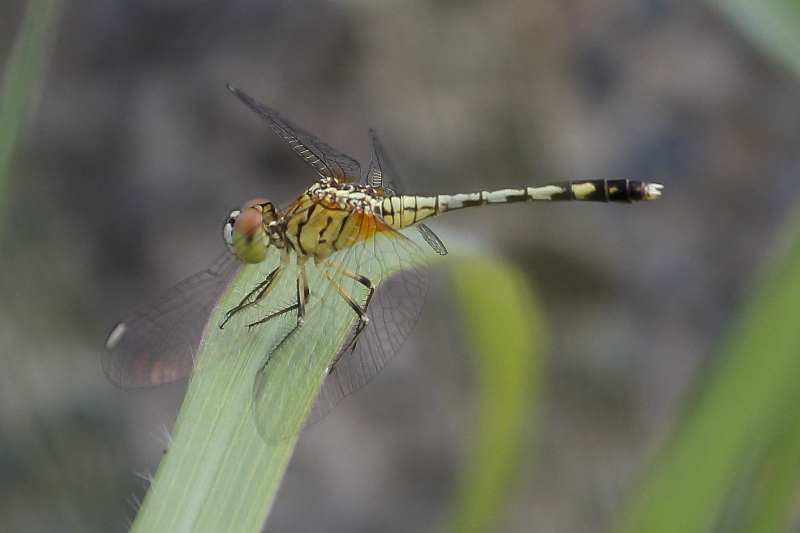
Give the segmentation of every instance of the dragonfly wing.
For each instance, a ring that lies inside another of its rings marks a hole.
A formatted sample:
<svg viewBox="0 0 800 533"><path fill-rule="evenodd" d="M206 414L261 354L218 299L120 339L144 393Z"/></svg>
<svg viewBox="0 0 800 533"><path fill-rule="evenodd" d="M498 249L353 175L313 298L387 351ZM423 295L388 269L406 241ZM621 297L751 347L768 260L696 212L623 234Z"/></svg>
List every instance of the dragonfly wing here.
<svg viewBox="0 0 800 533"><path fill-rule="evenodd" d="M418 224L413 226L422 236L426 243L439 255L446 255L448 252L446 247L436 234L425 224Z"/></svg>
<svg viewBox="0 0 800 533"><path fill-rule="evenodd" d="M410 240L394 231L380 233L358 246L348 263L367 264L373 259L388 268L401 265L403 270L396 270L380 283L367 309L368 323L353 345L354 328L333 360L338 362L324 381L309 416L307 425L313 424L330 411L339 401L367 384L397 352L419 317L428 289L429 273L422 250Z"/></svg>
<svg viewBox="0 0 800 533"><path fill-rule="evenodd" d="M397 194L397 185L395 181L397 174L394 168L374 130L369 131L371 143L372 151L371 163L367 179L369 185L376 189L382 189L385 196L391 196ZM448 250L439 238L429 227L424 224L418 224L413 227L420 232L426 243L439 255L446 255Z"/></svg>
<svg viewBox="0 0 800 533"><path fill-rule="evenodd" d="M338 182L342 183L359 182L361 173L360 164L354 159L333 148L317 138L307 134L308 136L307 142L309 142L321 152L323 160L327 168L331 170L333 178Z"/></svg>
<svg viewBox="0 0 800 533"><path fill-rule="evenodd" d="M332 178L341 183L357 182L360 178L360 164L353 158L337 150L290 121L271 108L254 100L250 96L229 85L229 89L239 99L258 114L292 149L322 177Z"/></svg>
<svg viewBox="0 0 800 533"><path fill-rule="evenodd" d="M204 330L209 318L224 292L241 267L241 263L231 254L226 252L205 269L179 283L152 301L134 309L130 316L115 326L106 342L106 350L102 359L104 372L111 381L120 387L131 388L160 385L189 377Z"/></svg>
<svg viewBox="0 0 800 533"><path fill-rule="evenodd" d="M385 157L385 153L381 144L374 130L370 128L369 132L371 145L371 161L367 179L367 184L376 189L382 189L386 197L396 193L391 183L386 183L383 173L383 169L382 160L386 161L387 168L389 167L388 158Z"/></svg>

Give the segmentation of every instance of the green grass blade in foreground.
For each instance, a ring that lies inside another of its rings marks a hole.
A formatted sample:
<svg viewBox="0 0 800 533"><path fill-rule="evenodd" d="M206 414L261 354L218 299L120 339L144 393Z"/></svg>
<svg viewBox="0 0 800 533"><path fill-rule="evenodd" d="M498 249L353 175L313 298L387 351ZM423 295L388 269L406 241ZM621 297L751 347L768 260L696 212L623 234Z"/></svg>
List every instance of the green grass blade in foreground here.
<svg viewBox="0 0 800 533"><path fill-rule="evenodd" d="M28 5L28 9L16 39L4 73L0 90L0 210L5 202L5 193L10 176L11 161L29 115L32 102L32 97L40 83L42 71L53 41L58 2L54 0L31 0Z"/></svg>
<svg viewBox="0 0 800 533"><path fill-rule="evenodd" d="M731 331L731 335L715 356L717 366L677 425L670 439L650 467L650 471L633 492L627 511L621 518L618 532L665 532L686 533L706 531L718 520L743 465L752 464L753 450L775 435L792 431L792 419L786 412L800 412L800 395L796 392L800 379L800 227L799 212L790 221L788 239L781 242L771 270L754 292ZM783 482L778 478L774 478L775 485Z"/></svg>
<svg viewBox="0 0 800 533"><path fill-rule="evenodd" d="M522 464L530 455L524 445L530 441L530 431L538 418L538 408L542 400L545 330L538 303L524 276L510 265L482 256L462 254L447 263L468 337L472 342L474 375L477 389L475 429L468 448L452 514L445 530L462 533L496 531L508 506Z"/></svg>
<svg viewBox="0 0 800 533"><path fill-rule="evenodd" d="M306 265L311 296L307 306L304 324L276 349L276 345L296 323L296 314L289 313L252 328L246 326L296 300L296 284L293 265L281 279L266 301L234 316L223 329L218 328L225 312L233 307L277 266L278 253L264 263L244 267L222 300L209 324L167 454L162 461L132 529L137 532L235 531L239 533L259 532L276 493L296 441L328 366L355 321L353 310L311 261ZM406 241L377 236L369 241L369 247L355 247L335 259L344 267L356 270L377 284L399 268L401 255L382 252L394 250ZM261 395L254 401L254 379L269 353L270 358ZM343 289L350 294L366 293L364 287L354 279L339 279Z"/></svg>
<svg viewBox="0 0 800 533"><path fill-rule="evenodd" d="M795 0L714 0L714 2L728 18L768 55L776 59L793 70L795 76L800 76L800 3Z"/></svg>
<svg viewBox="0 0 800 533"><path fill-rule="evenodd" d="M345 337L350 324L340 318L351 316L352 312L341 297L330 297L329 283L320 284L322 275L313 266L308 273L312 287L321 287L307 310L306 322L274 354L275 340L284 337L295 318L290 314L249 330L246 325L265 312L263 308L238 315L221 330L222 314L241 300L248 289L264 279L275 265L270 263L244 267L212 318L167 452L156 474L132 530L142 532L238 531L243 533L259 531L274 498L299 433L321 382L325 368ZM293 434L265 442L261 434L270 430L257 424L253 392L254 377L269 353L274 361L283 360L289 363L277 365L265 387L262 400L271 404L284 427L296 429ZM275 302L291 302L296 289L292 276L286 276L273 295Z"/></svg>

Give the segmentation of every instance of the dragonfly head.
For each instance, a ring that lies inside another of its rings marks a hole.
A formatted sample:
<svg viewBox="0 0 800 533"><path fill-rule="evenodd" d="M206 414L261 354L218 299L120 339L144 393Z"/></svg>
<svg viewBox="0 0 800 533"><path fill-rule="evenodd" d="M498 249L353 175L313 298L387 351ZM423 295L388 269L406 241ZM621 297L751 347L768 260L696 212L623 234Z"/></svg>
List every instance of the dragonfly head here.
<svg viewBox="0 0 800 533"><path fill-rule="evenodd" d="M265 259L270 245L270 239L265 227L277 219L275 208L271 202L262 198L258 198L245 203L242 208L231 211L223 228L223 238L230 251L241 261L249 264L260 263Z"/></svg>

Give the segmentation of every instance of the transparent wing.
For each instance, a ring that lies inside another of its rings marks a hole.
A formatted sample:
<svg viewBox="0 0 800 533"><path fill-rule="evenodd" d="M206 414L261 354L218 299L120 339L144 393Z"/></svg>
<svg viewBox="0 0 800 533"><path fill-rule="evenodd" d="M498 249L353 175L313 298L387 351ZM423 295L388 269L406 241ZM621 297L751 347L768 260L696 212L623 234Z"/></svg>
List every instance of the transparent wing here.
<svg viewBox="0 0 800 533"><path fill-rule="evenodd" d="M218 258L206 269L186 279L165 292L153 301L135 308L131 315L115 326L108 338L102 360L104 372L111 381L120 387L131 388L160 385L189 377L205 327L216 305L242 265L232 254L226 252Z"/></svg>
<svg viewBox="0 0 800 533"><path fill-rule="evenodd" d="M339 352L333 360L338 362L324 381L308 418L307 425L315 423L331 410L339 401L362 387L375 377L390 359L395 355L417 321L427 293L429 274L422 250L413 242L397 232L382 232L352 248L340 262L346 267L354 266L359 273L371 279L383 278L374 295L367 310L369 323L353 345L354 326ZM347 280L340 280L343 286Z"/></svg>
<svg viewBox="0 0 800 533"><path fill-rule="evenodd" d="M446 255L448 252L444 244L434 232L426 224L418 224L412 227L421 233L421 235L427 244L439 255Z"/></svg>
<svg viewBox="0 0 800 533"><path fill-rule="evenodd" d="M391 196L397 194L398 190L395 181L397 174L374 130L369 130L372 150L372 157L370 167L367 178L369 185L376 189L382 189L385 196ZM424 224L418 224L413 227L420 232L423 238L430 247L437 253L441 255L446 255L447 251L446 247L438 237L429 227Z"/></svg>
<svg viewBox="0 0 800 533"><path fill-rule="evenodd" d="M258 114L292 149L322 177L331 178L341 183L355 182L360 179L360 164L353 158L342 153L288 120L273 109L256 101L246 94L228 84L228 88L239 99Z"/></svg>

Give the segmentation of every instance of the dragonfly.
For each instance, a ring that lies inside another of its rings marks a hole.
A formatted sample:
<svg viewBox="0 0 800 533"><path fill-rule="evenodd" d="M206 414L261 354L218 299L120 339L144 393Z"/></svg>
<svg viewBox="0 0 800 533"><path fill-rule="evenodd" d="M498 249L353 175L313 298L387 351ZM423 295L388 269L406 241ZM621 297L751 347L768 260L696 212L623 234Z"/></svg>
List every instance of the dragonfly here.
<svg viewBox="0 0 800 533"><path fill-rule="evenodd" d="M278 256L277 265L234 306L226 311L218 327L224 328L233 318L265 308L274 309L248 322L248 333L279 317L291 317L292 326L284 340L303 327L311 299L317 294L309 284L308 268L319 268L325 275L320 279L329 285L324 297L342 298L351 311L352 327L338 352L332 356L309 421L317 421L346 396L368 383L398 350L418 318L428 288L428 272L421 248L401 231L414 227L434 253L447 254L446 246L424 222L447 212L486 205L536 201L578 201L630 203L654 200L661 195L662 185L624 179L557 182L539 186L430 196L403 195L396 191L394 172L374 131L370 131L372 155L366 178L362 183L360 164L233 86L227 85L232 94L264 120L319 177L300 197L282 209L266 198L252 199L228 215L221 232L228 250L204 270L184 280L154 300L134 309L130 316L117 324L108 336L102 364L109 381L123 388L155 386L191 377L194 358L214 309L240 269ZM358 270L369 262L379 265L399 265L399 270L378 283ZM274 287L292 276L294 300L285 305L269 303ZM270 357L268 353L254 379L254 395L259 396Z"/></svg>

